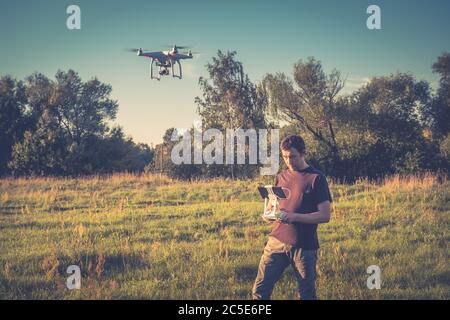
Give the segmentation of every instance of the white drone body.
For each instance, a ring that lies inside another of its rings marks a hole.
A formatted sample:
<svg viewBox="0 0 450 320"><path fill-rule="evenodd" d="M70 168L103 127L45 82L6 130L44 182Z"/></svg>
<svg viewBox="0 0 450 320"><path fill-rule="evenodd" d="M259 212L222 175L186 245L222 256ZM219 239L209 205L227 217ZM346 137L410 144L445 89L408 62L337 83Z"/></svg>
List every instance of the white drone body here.
<svg viewBox="0 0 450 320"><path fill-rule="evenodd" d="M171 50L165 51L144 51L146 50L141 48L137 49L130 49L130 51L137 51L137 55L142 57L146 57L151 59L150 70L151 79L161 80L161 76L166 76L170 75L169 67L172 73L172 77L182 79L182 71L181 60L190 59L194 58L190 49L186 54L179 53L179 49L184 49L189 47L183 46L175 46ZM154 64L158 67L158 71L155 76L153 66ZM174 65L178 64L178 74L175 73Z"/></svg>

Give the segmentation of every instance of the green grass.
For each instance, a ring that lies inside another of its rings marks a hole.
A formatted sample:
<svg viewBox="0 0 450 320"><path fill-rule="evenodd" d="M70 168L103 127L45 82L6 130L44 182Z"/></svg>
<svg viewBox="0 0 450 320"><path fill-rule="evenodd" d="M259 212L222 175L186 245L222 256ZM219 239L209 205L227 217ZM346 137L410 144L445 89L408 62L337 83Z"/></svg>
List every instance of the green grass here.
<svg viewBox="0 0 450 320"><path fill-rule="evenodd" d="M34 178L0 180L0 299L249 299L258 264L270 227L260 219L262 204L256 191L257 185L270 182L270 178L247 181L216 180L187 183L154 176L115 175L110 177L95 177L79 179ZM438 182L437 177L429 175L420 177L392 177L379 184L361 180L352 185L330 183L334 199L332 221L319 227L320 248L318 267L318 295L320 299L450 299L449 239L450 183L446 180ZM297 299L296 284L291 270L287 269L274 290L273 299ZM68 290L66 284L68 265L79 265L82 271L81 290ZM380 266L382 285L380 290L370 290L366 288L367 267L373 264Z"/></svg>

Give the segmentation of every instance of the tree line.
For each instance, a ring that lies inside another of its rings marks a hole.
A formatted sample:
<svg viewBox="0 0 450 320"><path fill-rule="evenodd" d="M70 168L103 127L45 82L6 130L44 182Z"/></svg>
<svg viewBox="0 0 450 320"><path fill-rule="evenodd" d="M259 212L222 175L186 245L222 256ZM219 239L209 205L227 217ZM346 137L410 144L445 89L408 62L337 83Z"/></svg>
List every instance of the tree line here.
<svg viewBox="0 0 450 320"><path fill-rule="evenodd" d="M360 177L375 178L394 173L415 173L427 171L440 171L448 174L450 167L450 54L443 53L430 68L440 79L438 88L433 90L428 82L416 79L411 73L398 73L372 78L359 89L350 94L344 94L345 80L337 69L325 74L321 62L311 57L294 64L292 75L283 73L267 74L257 83L253 83L236 57L236 52L219 52L206 66L208 77L198 79L202 95L195 98L203 130L214 128L224 131L228 129L280 129L282 137L288 134L299 134L306 140L308 161L328 175L351 180ZM182 179L213 177L249 178L259 174L258 165L173 164L170 151L177 142L172 139L174 128L169 128L163 137L163 142L153 148L141 143L136 143L124 133L121 127L110 127L110 121L116 118L118 103L110 98L112 88L95 78L84 82L74 70L56 72L54 81L38 73L19 81L9 76L0 77L0 175L73 175L98 174L125 171L139 172L148 171L160 172Z"/></svg>
<svg viewBox="0 0 450 320"><path fill-rule="evenodd" d="M328 175L342 179L353 180L359 177L376 178L395 173L441 172L448 174L450 167L450 53L443 53L432 66L432 71L440 76L439 88L434 92L428 82L416 79L411 73L398 73L371 78L369 82L351 94L342 94L345 83L340 71L334 70L327 74L323 70L322 63L312 57L296 62L291 76L282 73L268 74L257 84L252 83L244 71L242 63L236 60L236 52L219 52L206 67L210 78L199 78L202 96L195 98L204 131L209 128L225 129L280 128L281 137L291 134L299 134L306 140L308 161ZM211 177L220 176L246 178L258 175L257 166L243 165L172 165L169 153L174 144L171 138L174 127L166 130L163 143L156 146L155 165L161 171L176 177L184 178Z"/></svg>
<svg viewBox="0 0 450 320"><path fill-rule="evenodd" d="M36 73L19 82L9 76L1 76L0 81L0 175L81 175L109 173L119 171L142 171L146 165L152 161L153 155L152 149L147 145L134 143L132 139L126 136L121 127L111 127L108 122L115 119L118 108L118 103L110 98L112 87L94 78L84 83L76 71L70 70L66 72L58 71L53 81L42 74Z"/></svg>

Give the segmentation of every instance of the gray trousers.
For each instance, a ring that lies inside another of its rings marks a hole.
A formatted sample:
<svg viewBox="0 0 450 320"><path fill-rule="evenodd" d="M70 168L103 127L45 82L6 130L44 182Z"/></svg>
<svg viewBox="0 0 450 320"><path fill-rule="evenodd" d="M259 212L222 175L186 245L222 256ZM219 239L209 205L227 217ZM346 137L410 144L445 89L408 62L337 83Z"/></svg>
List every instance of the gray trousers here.
<svg viewBox="0 0 450 320"><path fill-rule="evenodd" d="M257 278L256 277L252 292L253 299L258 300L266 300L270 299L274 286L281 276L283 272L289 264L293 267L298 286L299 297L303 300L313 300L317 299L315 286L316 272L317 250L306 250L301 248L297 248L283 243L270 235L259 263Z"/></svg>

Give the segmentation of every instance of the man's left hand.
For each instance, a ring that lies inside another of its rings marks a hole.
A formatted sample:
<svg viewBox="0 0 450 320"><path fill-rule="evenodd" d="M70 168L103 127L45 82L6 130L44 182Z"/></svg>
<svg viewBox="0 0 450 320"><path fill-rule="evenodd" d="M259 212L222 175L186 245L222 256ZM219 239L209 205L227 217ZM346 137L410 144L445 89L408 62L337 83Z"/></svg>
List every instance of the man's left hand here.
<svg viewBox="0 0 450 320"><path fill-rule="evenodd" d="M296 222L296 215L293 213L289 213L281 210L279 218L282 222L287 223L292 223Z"/></svg>

